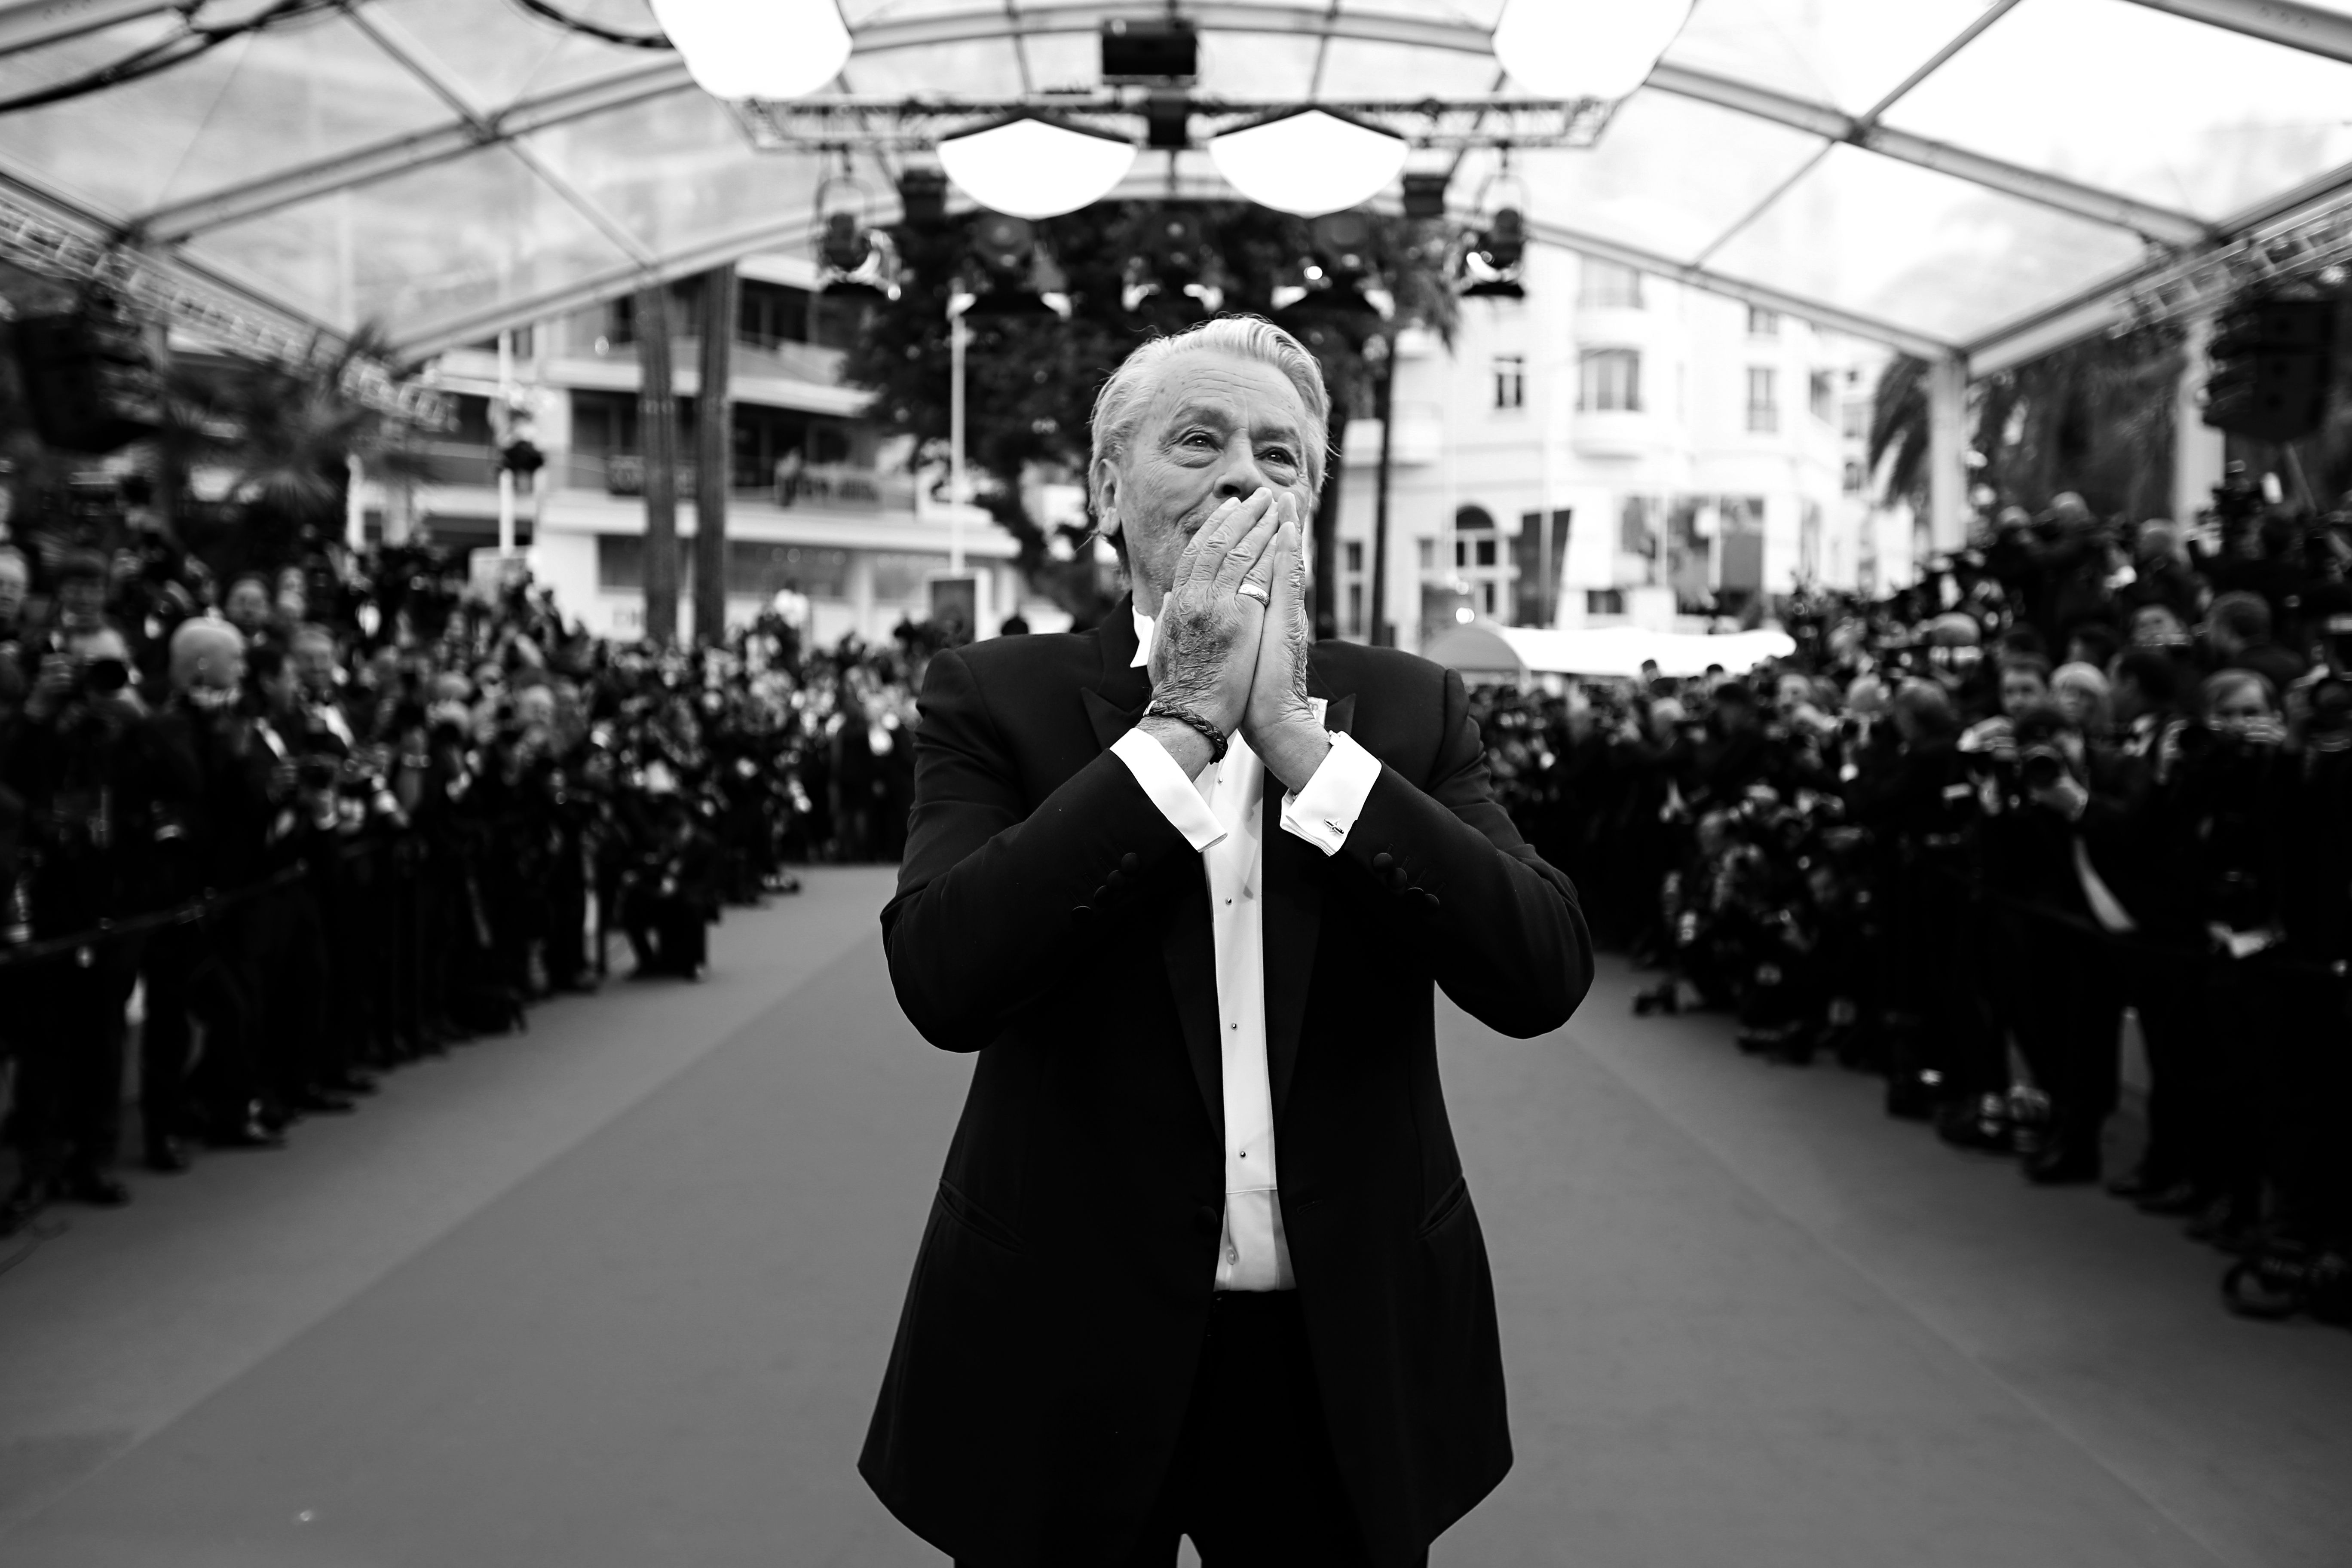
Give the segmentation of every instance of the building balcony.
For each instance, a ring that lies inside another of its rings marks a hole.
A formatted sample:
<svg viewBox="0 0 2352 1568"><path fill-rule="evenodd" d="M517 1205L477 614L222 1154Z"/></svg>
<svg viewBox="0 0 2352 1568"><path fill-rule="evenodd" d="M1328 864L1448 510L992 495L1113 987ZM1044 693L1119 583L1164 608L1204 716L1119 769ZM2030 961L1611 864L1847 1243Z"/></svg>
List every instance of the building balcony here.
<svg viewBox="0 0 2352 1568"><path fill-rule="evenodd" d="M1391 449L1391 466L1420 466L1438 461L1443 455L1445 422L1444 406L1438 403L1398 401L1391 408L1396 426ZM1382 436L1381 422L1372 419L1350 419L1345 432L1344 458L1347 467L1371 468L1379 462Z"/></svg>
<svg viewBox="0 0 2352 1568"><path fill-rule="evenodd" d="M1647 410L1580 410L1571 416L1570 437L1573 448L1580 456L1601 458L1643 458L1676 446L1679 431L1675 422Z"/></svg>
<svg viewBox="0 0 2352 1568"><path fill-rule="evenodd" d="M914 476L890 473L852 464L804 465L795 471L766 474L740 466L730 474L730 495L745 500L764 501L783 509L814 509L830 512L911 513L917 510L918 480ZM566 453L551 464L566 489L629 498L644 494L644 464L641 455ZM698 468L688 461L677 466L678 499L690 500L698 492Z"/></svg>

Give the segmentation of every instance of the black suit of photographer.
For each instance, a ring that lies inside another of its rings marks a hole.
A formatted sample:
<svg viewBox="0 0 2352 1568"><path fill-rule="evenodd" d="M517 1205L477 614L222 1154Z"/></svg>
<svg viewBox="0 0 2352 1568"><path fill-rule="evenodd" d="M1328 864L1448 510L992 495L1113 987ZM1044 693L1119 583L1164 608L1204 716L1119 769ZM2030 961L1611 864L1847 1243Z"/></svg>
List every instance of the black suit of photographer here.
<svg viewBox="0 0 2352 1568"><path fill-rule="evenodd" d="M158 728L125 691L93 691L79 686L55 709L26 711L5 741L5 783L25 803L30 934L36 942L89 935L88 943L12 974L21 1017L16 1127L28 1184L56 1178L88 1179L112 1163L120 1133L123 1010L139 974L140 940L101 936L100 926L156 909L164 900L158 844L181 792Z"/></svg>

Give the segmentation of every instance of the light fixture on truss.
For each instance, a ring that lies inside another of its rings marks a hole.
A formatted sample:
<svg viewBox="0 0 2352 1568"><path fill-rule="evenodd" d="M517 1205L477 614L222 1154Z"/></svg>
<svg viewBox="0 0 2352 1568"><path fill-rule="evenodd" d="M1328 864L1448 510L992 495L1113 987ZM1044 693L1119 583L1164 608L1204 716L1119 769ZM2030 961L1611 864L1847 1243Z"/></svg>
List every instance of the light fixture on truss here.
<svg viewBox="0 0 2352 1568"><path fill-rule="evenodd" d="M1134 144L1116 136L1078 127L1039 113L1025 111L939 140L935 151L950 179L983 208L1022 218L1039 219L1075 211L1103 198L1125 177L1137 157Z"/></svg>
<svg viewBox="0 0 2352 1568"><path fill-rule="evenodd" d="M1515 84L1528 90L1568 100L1591 100L1612 104L1639 89L1688 20L1695 0L1509 0L1491 36L1495 57Z"/></svg>
<svg viewBox="0 0 2352 1568"><path fill-rule="evenodd" d="M655 18L682 58L696 84L716 98L730 100L788 100L810 94L835 80L849 57L853 42L835 0L651 0Z"/></svg>
<svg viewBox="0 0 2352 1568"><path fill-rule="evenodd" d="M1209 142L1208 153L1218 172L1245 197L1264 206L1312 217L1356 207L1385 188L1402 170L1411 143L1391 131L1317 107L1306 107L1274 115L1251 125L1216 136Z"/></svg>
<svg viewBox="0 0 2352 1568"><path fill-rule="evenodd" d="M1467 236L1459 268L1466 285L1460 290L1465 298L1525 299L1525 289L1521 280L1526 248L1525 215L1527 201L1523 184L1513 172L1507 148L1496 171L1481 188L1477 205L1481 215L1480 226Z"/></svg>
<svg viewBox="0 0 2352 1568"><path fill-rule="evenodd" d="M900 295L896 249L887 231L869 223L869 197L866 187L855 178L845 153L839 172L821 182L814 198L814 236L819 268L819 290L825 298L866 305L896 300Z"/></svg>

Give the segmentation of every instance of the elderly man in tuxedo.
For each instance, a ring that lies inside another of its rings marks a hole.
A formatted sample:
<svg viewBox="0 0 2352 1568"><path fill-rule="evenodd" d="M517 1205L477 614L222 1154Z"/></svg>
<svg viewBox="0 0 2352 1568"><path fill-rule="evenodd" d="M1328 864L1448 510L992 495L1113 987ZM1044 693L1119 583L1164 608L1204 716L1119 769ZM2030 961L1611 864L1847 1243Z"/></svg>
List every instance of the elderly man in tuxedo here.
<svg viewBox="0 0 2352 1568"><path fill-rule="evenodd" d="M929 1214L860 1469L897 1517L963 1565L1169 1568L1188 1534L1210 1568L1412 1563L1507 1473L1511 1455L1489 1267L1441 1092L1433 1038L1434 988L1498 1031L1528 1037L1560 1026L1589 988L1591 944L1570 883L1526 845L1489 791L1480 737L1456 676L1400 652L1310 639L1302 529L1323 478L1328 404L1316 363L1294 338L1262 320L1230 317L1140 348L1108 381L1096 405L1090 482L1102 529L1120 548L1135 589L1095 631L987 642L936 657L922 691L915 802L898 891L881 915L897 995L926 1039L978 1059Z"/></svg>

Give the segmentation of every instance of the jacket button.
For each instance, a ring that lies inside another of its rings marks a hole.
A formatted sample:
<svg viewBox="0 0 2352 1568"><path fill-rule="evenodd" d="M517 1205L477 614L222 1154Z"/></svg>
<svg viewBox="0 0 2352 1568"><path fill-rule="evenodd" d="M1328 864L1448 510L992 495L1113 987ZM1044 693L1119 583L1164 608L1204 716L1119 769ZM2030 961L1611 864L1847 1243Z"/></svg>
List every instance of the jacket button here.
<svg viewBox="0 0 2352 1568"><path fill-rule="evenodd" d="M1414 890L1425 912L1434 914L1441 909L1441 901L1438 896L1425 889L1418 889Z"/></svg>
<svg viewBox="0 0 2352 1568"><path fill-rule="evenodd" d="M1391 867L1387 875L1387 884L1393 892L1402 893L1410 888L1410 878L1407 870L1401 867Z"/></svg>
<svg viewBox="0 0 2352 1568"><path fill-rule="evenodd" d="M1071 908L1070 914L1072 920L1080 923L1086 923L1091 921L1096 912L1089 904L1081 903Z"/></svg>
<svg viewBox="0 0 2352 1568"><path fill-rule="evenodd" d="M1371 868L1376 872L1386 873L1394 864L1393 857L1386 852L1374 854L1370 861Z"/></svg>
<svg viewBox="0 0 2352 1568"><path fill-rule="evenodd" d="M1109 895L1110 889L1108 886L1098 886L1094 891L1091 897L1093 902L1098 905L1106 901Z"/></svg>
<svg viewBox="0 0 2352 1568"><path fill-rule="evenodd" d="M1215 1235L1222 1227L1221 1217L1216 1208L1204 1205L1196 1209L1194 1220L1196 1229L1202 1235Z"/></svg>
<svg viewBox="0 0 2352 1568"><path fill-rule="evenodd" d="M1139 870L1139 858L1135 852L1129 852L1123 856L1120 864L1120 868L1127 873L1132 874Z"/></svg>

